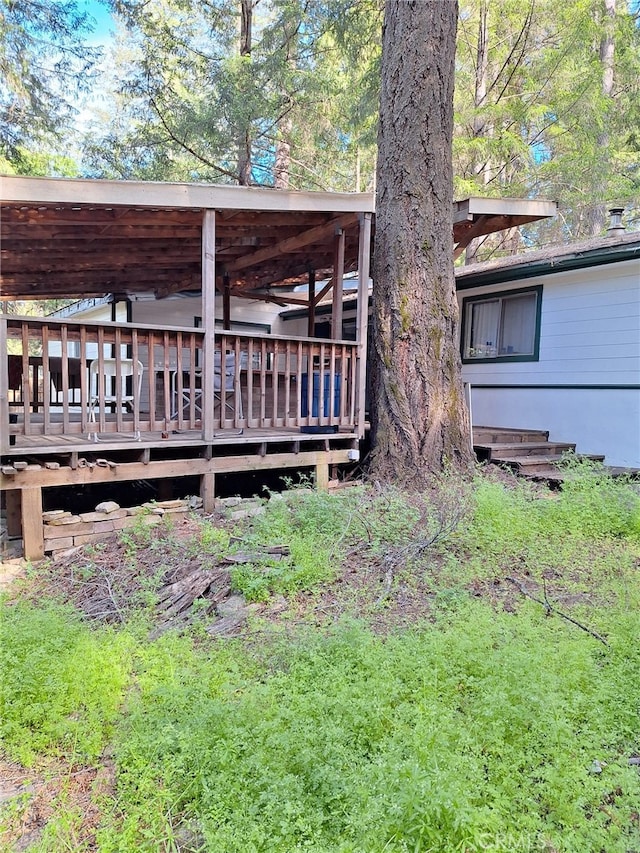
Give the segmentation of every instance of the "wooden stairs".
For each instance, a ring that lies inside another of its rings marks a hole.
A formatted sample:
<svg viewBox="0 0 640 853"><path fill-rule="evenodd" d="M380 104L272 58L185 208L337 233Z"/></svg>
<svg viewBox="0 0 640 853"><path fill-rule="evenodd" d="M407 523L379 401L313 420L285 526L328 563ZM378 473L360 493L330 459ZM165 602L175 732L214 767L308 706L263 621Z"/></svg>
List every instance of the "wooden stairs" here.
<svg viewBox="0 0 640 853"><path fill-rule="evenodd" d="M473 440L474 450L479 461L484 461L510 468L519 475L533 479L550 480L559 480L563 477L556 466L566 452L575 452L576 444L559 442L549 442L549 431L522 429L473 426ZM603 462L605 456L580 454L580 457Z"/></svg>

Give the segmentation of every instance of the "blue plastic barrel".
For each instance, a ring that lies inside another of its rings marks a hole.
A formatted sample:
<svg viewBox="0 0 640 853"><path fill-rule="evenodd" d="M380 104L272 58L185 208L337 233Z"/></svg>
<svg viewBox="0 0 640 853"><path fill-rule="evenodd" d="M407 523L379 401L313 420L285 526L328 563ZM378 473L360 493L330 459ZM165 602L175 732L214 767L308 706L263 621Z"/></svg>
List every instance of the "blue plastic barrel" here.
<svg viewBox="0 0 640 853"><path fill-rule="evenodd" d="M319 372L313 372L313 379L312 402L312 417L318 417L320 405L320 376ZM334 374L334 381L333 406L333 413L334 417L339 417L340 413L341 374ZM302 417L308 417L308 374L302 374L301 397L301 413ZM329 373L324 373L324 394L323 417L328 418L330 411L330 383L331 377Z"/></svg>

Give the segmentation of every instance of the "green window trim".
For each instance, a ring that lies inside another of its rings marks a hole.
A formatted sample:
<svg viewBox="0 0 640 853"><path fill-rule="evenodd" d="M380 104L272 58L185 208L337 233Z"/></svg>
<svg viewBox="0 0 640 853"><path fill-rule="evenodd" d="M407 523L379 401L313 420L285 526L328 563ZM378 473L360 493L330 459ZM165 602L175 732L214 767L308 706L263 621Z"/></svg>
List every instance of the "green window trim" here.
<svg viewBox="0 0 640 853"><path fill-rule="evenodd" d="M486 364L505 363L528 362L539 361L543 284L530 287L486 293L476 296L464 298L462 302L462 310L460 344L460 351L463 364ZM471 309L474 304L512 297L522 296L528 294L536 294L535 322L533 352L529 354L500 354L484 357L466 357L465 353L469 332L467 325L471 320Z"/></svg>

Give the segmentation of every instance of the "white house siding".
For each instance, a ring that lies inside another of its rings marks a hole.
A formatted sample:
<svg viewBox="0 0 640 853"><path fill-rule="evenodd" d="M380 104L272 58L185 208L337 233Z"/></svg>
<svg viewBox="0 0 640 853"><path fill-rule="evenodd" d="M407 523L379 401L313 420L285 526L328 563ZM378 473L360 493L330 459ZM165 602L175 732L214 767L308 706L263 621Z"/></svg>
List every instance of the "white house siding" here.
<svg viewBox="0 0 640 853"><path fill-rule="evenodd" d="M640 260L632 260L460 291L458 295L461 307L465 297L543 284L539 362L463 364L463 378L472 385L472 415L474 423L495 426L549 429L551 440L575 442L578 452L604 454L610 465L640 467Z"/></svg>
<svg viewBox="0 0 640 853"><path fill-rule="evenodd" d="M202 304L200 295L190 297L177 297L160 300L141 300L132 302L132 322L162 325L193 327L196 317L202 317ZM241 299L232 296L231 301L231 322L270 325L272 334L281 334L280 321L278 315L282 308L272 303L257 300ZM216 319L222 320L222 297L219 293L216 297Z"/></svg>
<svg viewBox="0 0 640 853"><path fill-rule="evenodd" d="M193 328L197 318L202 318L202 301L199 293L193 296L176 296L158 300L151 297L131 301L131 323L136 324ZM257 300L240 299L231 297L231 311L232 329L234 322L269 326L271 334L291 335L291 330L279 317L282 306ZM79 302L77 311L70 310L62 316L60 311L54 317L62 319L67 316L73 319L91 322L111 322L113 304L105 303L88 307ZM139 356L144 366L145 375L142 388L141 403L143 411L147 410L149 399L148 381L149 359L146 347L140 346ZM127 302L121 301L116 304L116 321L127 322ZM87 343L87 361L98 357L97 344ZM51 341L48 352L52 357L61 355L60 342ZM216 297L216 320L222 320L222 297L219 293ZM156 375L164 369L164 364L156 363L153 368ZM163 389L161 385L156 384L158 399L162 399ZM237 326L237 331L253 332L250 327ZM73 357L77 353L70 348L69 355ZM175 363L169 367L175 370ZM126 355L124 346L122 356ZM300 333L306 335L306 329Z"/></svg>
<svg viewBox="0 0 640 853"><path fill-rule="evenodd" d="M111 321L112 313L112 304L104 303L76 312L70 310L67 314L60 311L52 315L55 320L63 320L67 318L75 320L80 319L89 322L100 322ZM121 322L126 322L126 304L119 302L116 306L116 321ZM61 356L61 341L51 341L49 345L49 356ZM97 344L87 343L86 358L90 360L98 357L98 349ZM68 354L71 358L79 354L75 342L70 342Z"/></svg>

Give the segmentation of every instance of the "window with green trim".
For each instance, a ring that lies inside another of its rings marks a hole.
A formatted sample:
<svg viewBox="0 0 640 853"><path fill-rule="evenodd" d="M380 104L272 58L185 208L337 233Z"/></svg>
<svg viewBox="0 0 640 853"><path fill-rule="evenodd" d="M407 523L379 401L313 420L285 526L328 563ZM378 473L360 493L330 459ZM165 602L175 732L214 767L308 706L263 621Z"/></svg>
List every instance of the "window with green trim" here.
<svg viewBox="0 0 640 853"><path fill-rule="evenodd" d="M464 363L494 361L524 361L539 360L539 350L542 285L531 288L484 295L480 297L470 297L463 300L462 321L462 358Z"/></svg>

